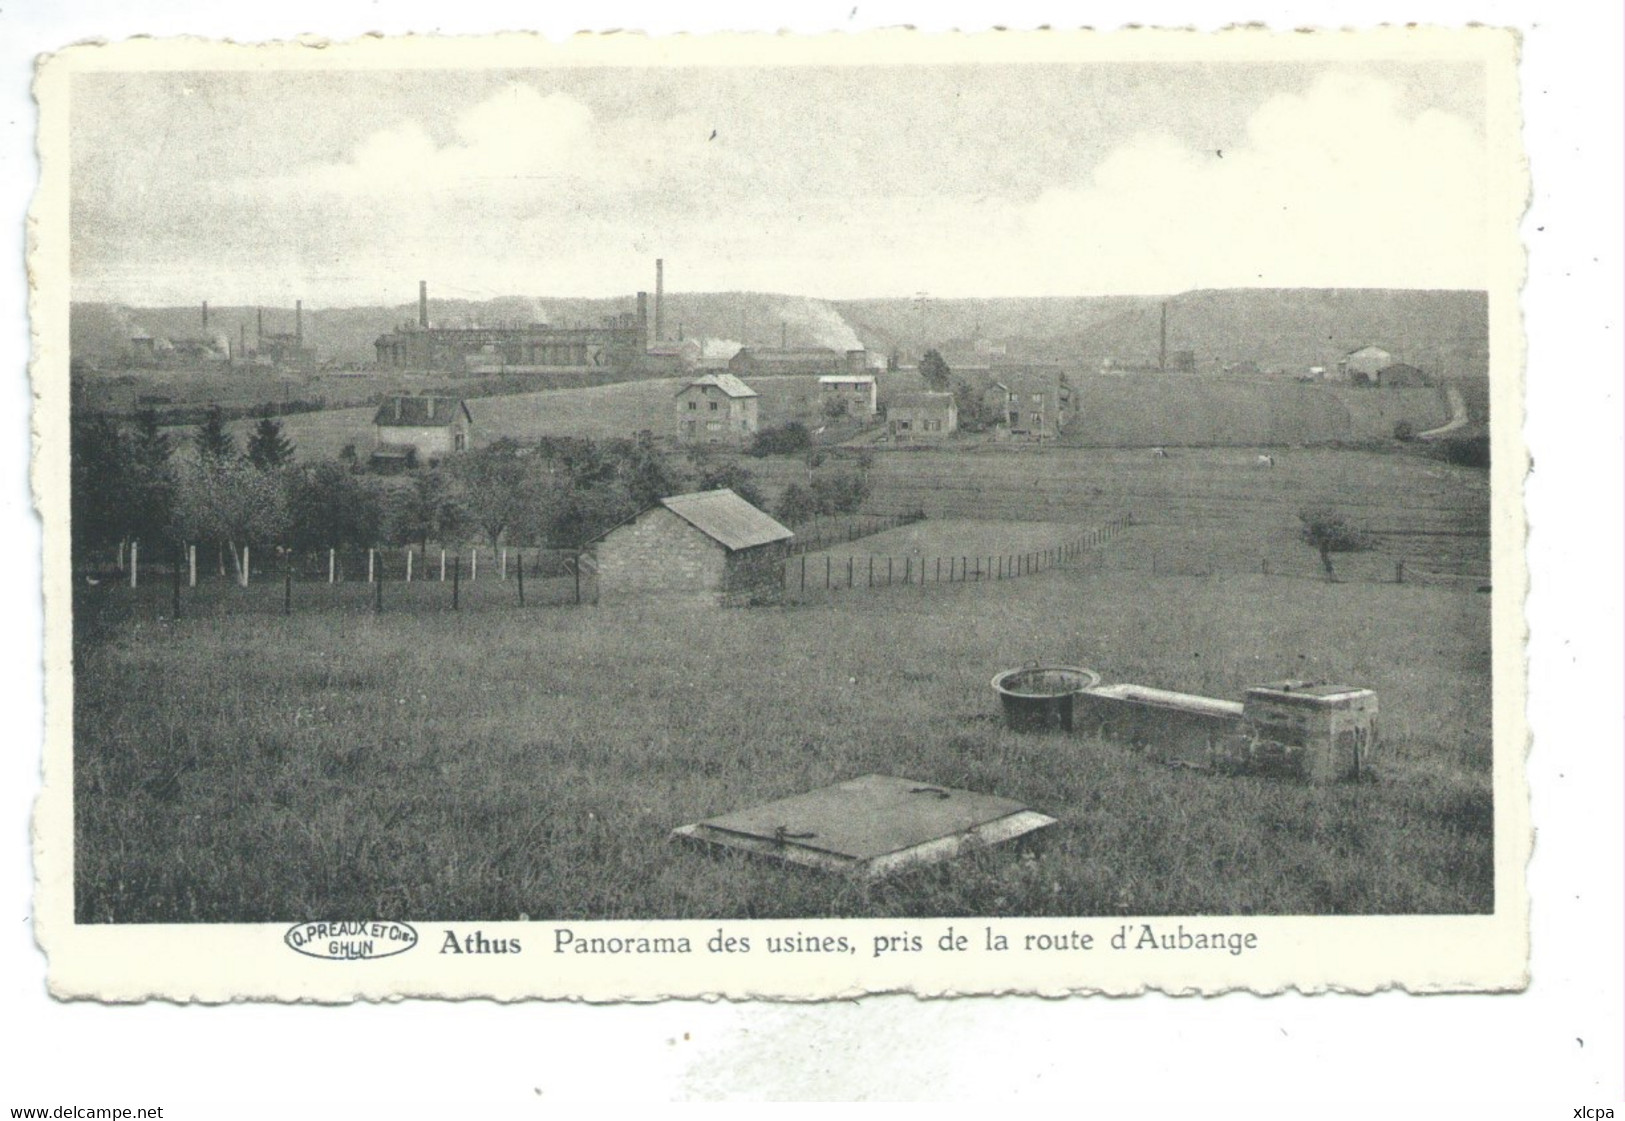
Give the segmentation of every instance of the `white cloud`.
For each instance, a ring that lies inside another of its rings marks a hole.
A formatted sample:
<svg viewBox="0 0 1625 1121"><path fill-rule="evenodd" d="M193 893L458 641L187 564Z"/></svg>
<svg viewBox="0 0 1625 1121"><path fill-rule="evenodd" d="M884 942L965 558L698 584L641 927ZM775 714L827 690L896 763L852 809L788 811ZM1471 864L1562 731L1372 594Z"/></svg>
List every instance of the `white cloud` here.
<svg viewBox="0 0 1625 1121"><path fill-rule="evenodd" d="M1244 147L1199 152L1154 135L1138 138L1107 156L1084 186L1054 188L1022 213L1031 260L1049 262L1043 273L1051 284L1094 290L1157 291L1203 286L1479 286L1484 283L1485 163L1482 141L1465 121L1436 111L1404 118L1392 87L1382 82L1335 76L1323 79L1305 94L1275 97L1253 114Z"/></svg>
<svg viewBox="0 0 1625 1121"><path fill-rule="evenodd" d="M1206 150L1164 134L1101 136L1106 148L1091 164L1055 159L1018 133L990 152L985 176L939 177L915 152L910 175L840 160L842 138L778 127L783 107L742 100L726 115L649 101L618 112L527 84L513 84L443 120L402 120L369 134L336 160L290 168L285 175L174 187L191 195L160 212L198 212L207 247L202 250L168 226L149 230L126 215L107 242L112 260L80 278L83 291L128 289L127 269L164 278L184 303L206 278L217 298L259 299L269 286L324 303L411 297L416 278L469 297L508 294L619 295L650 286L651 258L665 256L673 290L758 289L815 296L1092 294L1238 286L1481 287L1485 282L1485 152L1476 128L1458 115L1407 109L1394 84L1366 76L1334 74L1258 105L1234 149ZM1031 195L1035 166L1054 177L1048 188ZM1012 179L999 168L1017 156L1028 173ZM966 139L948 131L945 154ZM251 276L241 273L242 259L260 263ZM147 280L149 300L166 284Z"/></svg>

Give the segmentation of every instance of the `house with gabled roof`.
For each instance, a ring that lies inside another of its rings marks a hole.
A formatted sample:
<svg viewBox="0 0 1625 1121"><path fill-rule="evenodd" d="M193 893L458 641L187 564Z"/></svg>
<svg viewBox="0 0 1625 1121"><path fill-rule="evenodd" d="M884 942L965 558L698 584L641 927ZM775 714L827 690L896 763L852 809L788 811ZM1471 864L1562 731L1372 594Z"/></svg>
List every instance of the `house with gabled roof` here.
<svg viewBox="0 0 1625 1121"><path fill-rule="evenodd" d="M758 393L732 373L712 373L690 380L677 394L675 400L678 439L690 443L743 443L753 438L760 427Z"/></svg>
<svg viewBox="0 0 1625 1121"><path fill-rule="evenodd" d="M589 543L597 561L598 603L609 604L663 599L712 604L740 603L780 587L782 566L794 533L728 488L665 498Z"/></svg>
<svg viewBox="0 0 1625 1121"><path fill-rule="evenodd" d="M374 415L375 440L371 460L374 466L386 469L434 464L446 456L470 449L472 441L472 417L464 401L453 397L426 395L395 395L385 399Z"/></svg>

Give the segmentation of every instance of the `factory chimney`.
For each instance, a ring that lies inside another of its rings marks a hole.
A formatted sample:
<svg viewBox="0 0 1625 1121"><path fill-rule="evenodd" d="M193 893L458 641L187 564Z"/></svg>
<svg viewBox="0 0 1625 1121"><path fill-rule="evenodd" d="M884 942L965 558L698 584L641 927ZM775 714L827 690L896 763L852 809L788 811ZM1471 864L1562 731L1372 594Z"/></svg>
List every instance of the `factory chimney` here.
<svg viewBox="0 0 1625 1121"><path fill-rule="evenodd" d="M1161 305L1161 315L1158 370L1165 372L1166 368L1167 318L1168 306L1165 300Z"/></svg>
<svg viewBox="0 0 1625 1121"><path fill-rule="evenodd" d="M208 328L209 316L207 300L203 300L201 309L202 329L206 335Z"/></svg>
<svg viewBox="0 0 1625 1121"><path fill-rule="evenodd" d="M656 259L656 279L654 313L654 336L657 343L663 340L663 259Z"/></svg>
<svg viewBox="0 0 1625 1121"><path fill-rule="evenodd" d="M296 310L295 331L296 345L303 347L302 318L302 300L296 300Z"/></svg>
<svg viewBox="0 0 1625 1121"><path fill-rule="evenodd" d="M643 344L646 350L650 344L648 314L648 293L644 291L638 291L636 297L636 324Z"/></svg>
<svg viewBox="0 0 1625 1121"><path fill-rule="evenodd" d="M420 280L419 301L419 327L425 329L429 327L427 293L427 285L426 280Z"/></svg>

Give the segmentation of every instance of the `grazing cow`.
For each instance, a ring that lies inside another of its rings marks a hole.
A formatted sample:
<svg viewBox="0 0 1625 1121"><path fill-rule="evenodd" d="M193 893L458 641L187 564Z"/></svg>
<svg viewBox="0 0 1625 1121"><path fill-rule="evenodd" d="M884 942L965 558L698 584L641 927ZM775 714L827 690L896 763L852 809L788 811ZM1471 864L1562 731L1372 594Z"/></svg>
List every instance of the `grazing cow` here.
<svg viewBox="0 0 1625 1121"><path fill-rule="evenodd" d="M1153 447L1150 453L1153 458L1168 458L1168 453L1165 447Z"/></svg>
<svg viewBox="0 0 1625 1121"><path fill-rule="evenodd" d="M1264 454L1259 454L1255 461L1256 465L1262 467L1272 467L1276 464L1272 455Z"/></svg>

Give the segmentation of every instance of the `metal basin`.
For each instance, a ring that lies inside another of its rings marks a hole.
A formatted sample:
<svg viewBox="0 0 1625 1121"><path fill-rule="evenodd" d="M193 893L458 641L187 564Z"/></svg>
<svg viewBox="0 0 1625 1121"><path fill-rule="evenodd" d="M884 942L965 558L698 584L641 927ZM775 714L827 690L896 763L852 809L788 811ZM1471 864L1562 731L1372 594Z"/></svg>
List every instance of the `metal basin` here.
<svg viewBox="0 0 1625 1121"><path fill-rule="evenodd" d="M1000 698L1008 727L1012 730L1026 732L1071 731L1073 726L1073 700L1078 691L1098 685L1101 679L1099 674L1081 667L1034 664L1005 671L992 678L992 687Z"/></svg>

